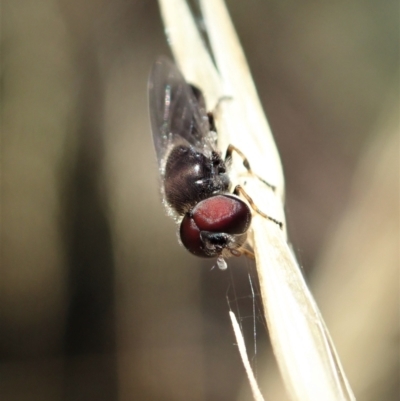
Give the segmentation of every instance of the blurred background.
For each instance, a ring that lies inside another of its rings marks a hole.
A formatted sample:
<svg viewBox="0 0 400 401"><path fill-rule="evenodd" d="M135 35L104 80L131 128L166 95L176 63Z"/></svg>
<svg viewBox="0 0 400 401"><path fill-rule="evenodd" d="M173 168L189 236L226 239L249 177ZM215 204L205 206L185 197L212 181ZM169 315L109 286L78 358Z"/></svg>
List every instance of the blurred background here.
<svg viewBox="0 0 400 401"><path fill-rule="evenodd" d="M175 222L166 217L160 201L157 164L153 153L147 107L147 77L152 64L159 55L170 55L156 1L122 0L58 0L2 1L1 48L1 173L0 396L3 401L92 400L100 401L157 400L224 401L252 399L228 318L229 303L239 305L241 317L250 316L250 350L252 305L248 276L253 266L246 260L231 261L228 271L211 270L212 263L191 257L177 242ZM399 223L398 4L395 0L318 2L227 0L227 5L239 35L282 158L287 184L287 218L290 238L330 331L357 399L389 401L400 399L398 384L399 327L398 310ZM268 343L268 335L262 327L257 330L257 369L264 396L287 401Z"/></svg>

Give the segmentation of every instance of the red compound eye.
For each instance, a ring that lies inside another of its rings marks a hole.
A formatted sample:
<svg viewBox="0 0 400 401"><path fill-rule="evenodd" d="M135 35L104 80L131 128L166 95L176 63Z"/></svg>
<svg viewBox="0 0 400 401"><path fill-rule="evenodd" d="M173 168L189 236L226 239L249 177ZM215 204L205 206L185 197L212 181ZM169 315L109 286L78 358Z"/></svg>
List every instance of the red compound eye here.
<svg viewBox="0 0 400 401"><path fill-rule="evenodd" d="M187 249L192 253L197 256L202 257L213 257L213 255L209 255L205 253L203 243L200 237L200 231L192 217L188 214L186 214L181 223L180 230L180 236L182 243L185 247Z"/></svg>
<svg viewBox="0 0 400 401"><path fill-rule="evenodd" d="M199 202L193 210L191 214L187 213L181 223L180 232L181 240L184 246L192 253L198 256L208 257L219 256L205 251L205 245L200 236L201 231L216 233L223 233L233 235L237 235L244 234L249 228L251 221L251 213L247 204L235 196L227 195L217 195ZM219 245L223 248L229 248L232 244L228 238L225 243Z"/></svg>
<svg viewBox="0 0 400 401"><path fill-rule="evenodd" d="M196 205L192 212L193 218L198 228L202 231L221 232L231 234L241 234L247 231L251 222L251 213L249 208L246 203L236 196L228 195L217 195L206 199Z"/></svg>

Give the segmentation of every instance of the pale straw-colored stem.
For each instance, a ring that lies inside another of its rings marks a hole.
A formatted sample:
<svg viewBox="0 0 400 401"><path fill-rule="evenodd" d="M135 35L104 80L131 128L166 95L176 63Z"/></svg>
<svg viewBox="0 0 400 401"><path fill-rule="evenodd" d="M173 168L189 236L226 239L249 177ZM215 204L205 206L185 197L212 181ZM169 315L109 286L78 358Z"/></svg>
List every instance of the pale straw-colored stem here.
<svg viewBox="0 0 400 401"><path fill-rule="evenodd" d="M254 176L250 176L242 166L242 160L238 157L233 158L232 181L243 186L258 207L267 214L284 223L284 229L257 214L253 217L251 243L254 247L264 309L274 351L285 385L292 400L305 401L323 401L356 400L348 383L321 315L306 285L297 262L287 242L284 212L284 182L280 160L268 123L264 114L244 55L223 0L200 0L207 31L218 68L218 73L203 43L192 15L184 0L159 0L167 36L176 61L188 81L195 84L203 91L208 106L212 109L223 96L230 96L230 100L221 102L216 112L218 132L218 144L222 152L229 143L235 145L247 156L255 173L277 188L273 191Z"/></svg>
<svg viewBox="0 0 400 401"><path fill-rule="evenodd" d="M235 315L231 310L229 313L237 343L239 352L242 359L245 370L249 380L253 395L255 401L264 401L263 397L258 386L257 382L251 367L250 361L249 361L243 336Z"/></svg>

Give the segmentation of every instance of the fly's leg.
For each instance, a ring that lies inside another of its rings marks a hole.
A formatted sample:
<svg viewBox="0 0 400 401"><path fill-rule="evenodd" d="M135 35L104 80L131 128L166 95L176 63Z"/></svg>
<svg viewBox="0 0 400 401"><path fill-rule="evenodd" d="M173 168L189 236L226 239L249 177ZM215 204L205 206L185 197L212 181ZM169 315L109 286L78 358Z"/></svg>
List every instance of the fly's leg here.
<svg viewBox="0 0 400 401"><path fill-rule="evenodd" d="M232 97L230 96L223 96L218 99L217 103L214 108L213 111L207 113L207 116L209 121L210 131L217 132L215 122L215 118L214 116L218 114L221 103L227 100L232 100Z"/></svg>
<svg viewBox="0 0 400 401"><path fill-rule="evenodd" d="M243 247L239 247L241 248L229 249L228 247L229 252L234 256L239 257L243 255L249 258L250 259L255 260L255 256L254 253L247 249Z"/></svg>
<svg viewBox="0 0 400 401"><path fill-rule="evenodd" d="M209 130L215 132L217 132L216 128L214 115L217 115L220 106L223 101L230 100L233 98L229 96L223 96L218 99L218 100L216 105L213 110L214 111L208 112L207 111L207 115L209 123ZM194 85L190 84L189 85L191 88L193 94L198 104L198 106L204 110L206 110L205 98L201 90Z"/></svg>
<svg viewBox="0 0 400 401"><path fill-rule="evenodd" d="M225 157L225 161L226 161L232 158L233 151L234 152L236 152L243 160L243 165L248 171L248 172L256 177L267 186L273 190L273 191L277 190L275 186L269 183L253 172L253 171L250 166L250 164L247 158L240 149L239 149L233 145L229 145L227 149Z"/></svg>
<svg viewBox="0 0 400 401"><path fill-rule="evenodd" d="M212 112L208 112L207 115L209 123L209 130L215 132L215 133L217 132L215 123L214 114Z"/></svg>
<svg viewBox="0 0 400 401"><path fill-rule="evenodd" d="M243 255L249 258L250 259L255 260L255 256L254 253L245 248L241 247L240 249L239 247L239 252Z"/></svg>
<svg viewBox="0 0 400 401"><path fill-rule="evenodd" d="M228 95L224 95L219 98L213 110L213 113L216 114L217 114L219 109L221 105L224 101L228 101L233 99L233 97Z"/></svg>
<svg viewBox="0 0 400 401"><path fill-rule="evenodd" d="M240 185L237 185L234 190L234 194L237 195L242 195L248 202L254 211L263 217L273 222L278 225L282 230L283 227L283 223L269 216L261 211L256 205L252 199Z"/></svg>

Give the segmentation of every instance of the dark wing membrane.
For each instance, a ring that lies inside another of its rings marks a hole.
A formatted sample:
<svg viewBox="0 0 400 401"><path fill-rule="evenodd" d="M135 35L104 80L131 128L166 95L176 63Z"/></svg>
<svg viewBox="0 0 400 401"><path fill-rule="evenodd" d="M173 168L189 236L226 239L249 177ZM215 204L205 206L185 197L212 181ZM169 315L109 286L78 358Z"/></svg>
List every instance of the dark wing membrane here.
<svg viewBox="0 0 400 401"><path fill-rule="evenodd" d="M201 148L205 146L204 140L208 133L209 129L209 124L205 109L200 106L193 93L192 89L186 82L183 76L174 63L165 58L159 58L153 66L150 76L149 83L149 101L152 130L154 143L160 166L165 153L172 142L177 141L179 137L184 139L196 148Z"/></svg>

